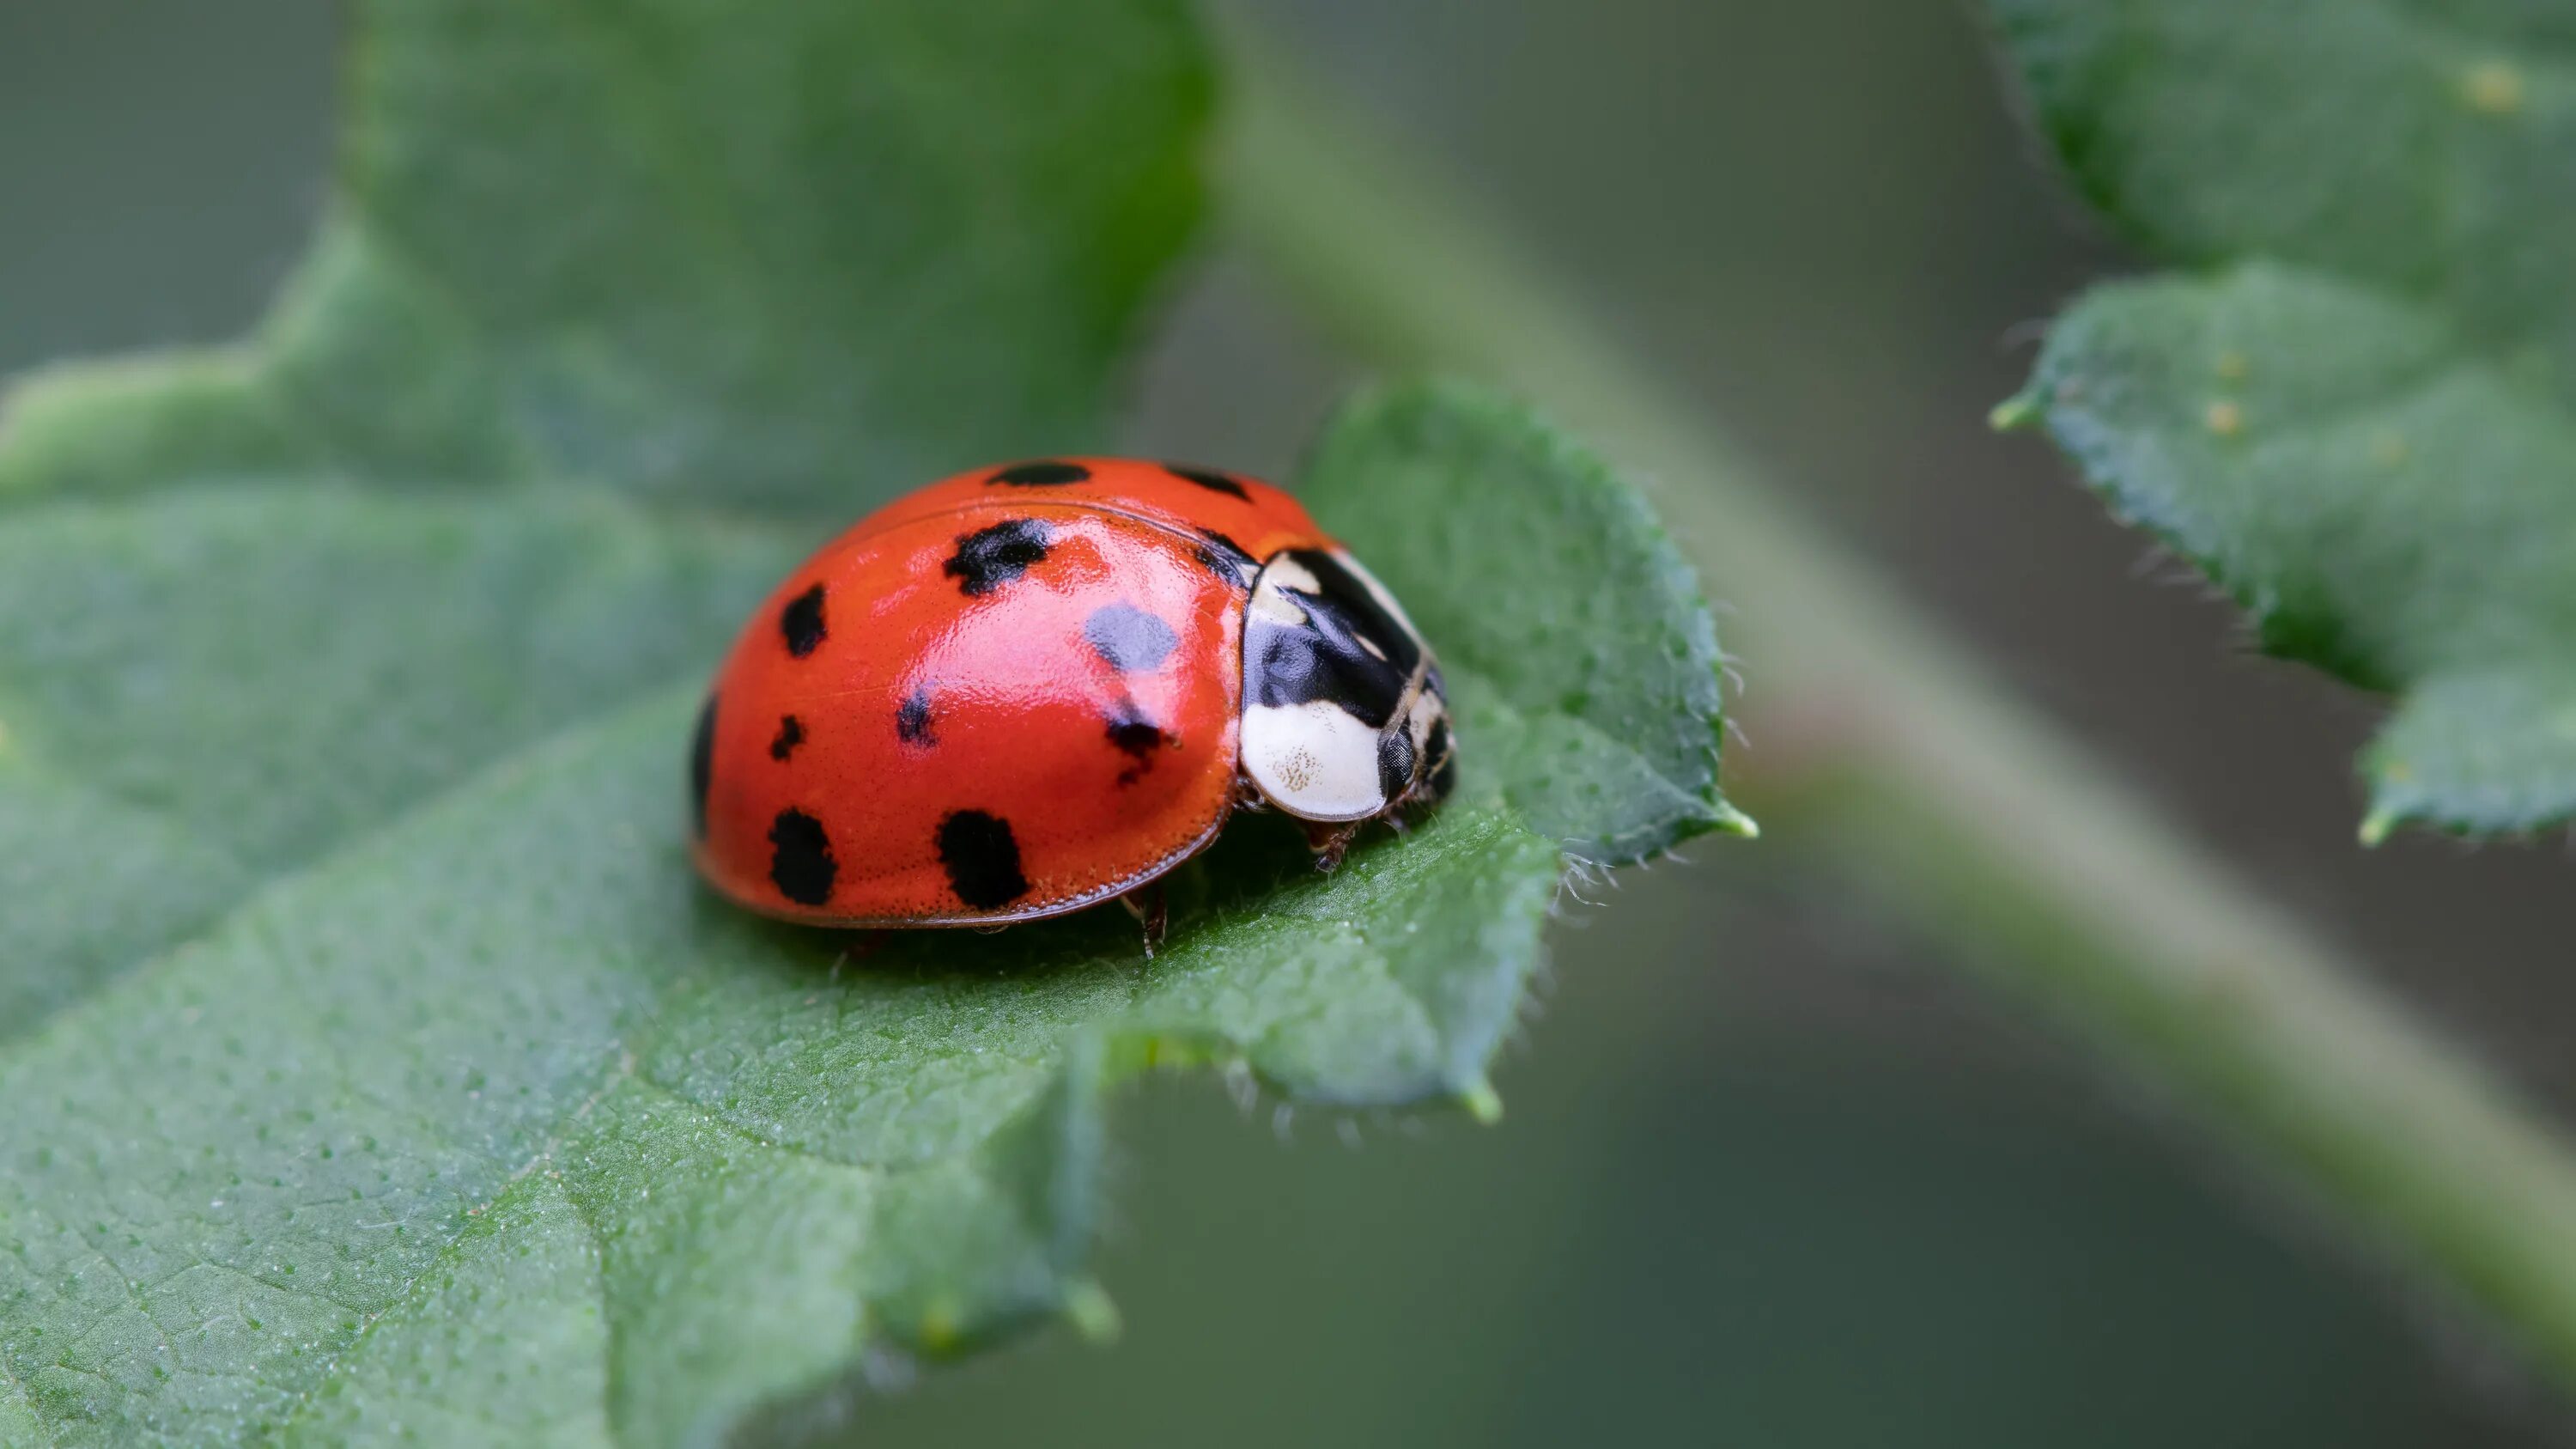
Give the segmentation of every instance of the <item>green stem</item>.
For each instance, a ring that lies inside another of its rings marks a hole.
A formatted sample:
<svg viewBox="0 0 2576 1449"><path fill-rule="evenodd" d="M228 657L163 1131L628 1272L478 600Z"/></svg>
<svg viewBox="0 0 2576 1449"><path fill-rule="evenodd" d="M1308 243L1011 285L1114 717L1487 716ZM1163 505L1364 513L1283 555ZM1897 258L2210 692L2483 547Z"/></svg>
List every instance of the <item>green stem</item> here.
<svg viewBox="0 0 2576 1449"><path fill-rule="evenodd" d="M1649 480L1676 534L1741 612L1727 623L1777 733L1794 735L1817 789L1765 802L1762 816L1836 830L1836 848L1891 897L1961 943L1957 955L2003 989L2072 1023L2308 1187L2319 1201L2496 1314L2560 1382L2576 1387L2576 1163L2550 1128L2278 910L2186 843L2079 746L2011 699L1961 645L1936 629L1860 562L1770 494L1690 404L1625 355L1479 217L1252 38L1238 46L1238 96L1224 180L1242 244L1364 356L1391 367L1467 370L1531 394Z"/></svg>

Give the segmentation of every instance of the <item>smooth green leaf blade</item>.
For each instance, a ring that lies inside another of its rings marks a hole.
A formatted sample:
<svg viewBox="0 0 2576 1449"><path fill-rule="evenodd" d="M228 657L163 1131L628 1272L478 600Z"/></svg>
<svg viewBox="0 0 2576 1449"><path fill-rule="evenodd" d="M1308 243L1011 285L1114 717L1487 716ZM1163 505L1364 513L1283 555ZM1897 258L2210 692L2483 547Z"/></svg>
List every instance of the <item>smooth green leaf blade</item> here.
<svg viewBox="0 0 2576 1449"><path fill-rule="evenodd" d="M216 485L141 501L60 504L19 512L0 527L0 914L0 1042L227 908L261 879L383 825L412 803L472 776L500 755L703 667L796 552L776 536L735 526L658 519L604 493L405 499L322 485Z"/></svg>
<svg viewBox="0 0 2576 1449"><path fill-rule="evenodd" d="M2157 254L2199 265L2259 255L2316 268L2436 307L2483 344L2533 343L2555 362L2562 392L2576 384L2576 300L2563 260L2576 252L2576 179L2565 160L2576 147L2576 28L2554 7L2508 4L2446 5L2427 0L2168 0L2112 5L2076 0L1992 0L2002 40L2024 79L2036 117L2087 198Z"/></svg>
<svg viewBox="0 0 2576 1449"><path fill-rule="evenodd" d="M225 911L256 885L259 876L244 862L153 811L47 773L0 740L0 920L6 921L6 940L0 943L0 1042L39 1025L47 1015Z"/></svg>
<svg viewBox="0 0 2576 1449"><path fill-rule="evenodd" d="M560 490L541 495L424 500L291 485L207 488L140 503L62 506L16 517L0 536L0 682L14 753L146 808L260 868L380 822L387 805L421 797L541 735L705 667L797 553L771 532L643 513L611 497Z"/></svg>
<svg viewBox="0 0 2576 1449"><path fill-rule="evenodd" d="M1495 770L1498 755L1513 803L1541 830L1586 860L1627 864L1710 828L1751 829L1716 788L1723 657L1695 576L1639 496L1594 455L1512 401L1454 381L1388 388L1356 399L1316 445L1302 474L1301 493L1343 536L1367 538L1361 555L1398 595L1453 669L1468 669L1491 689L1464 689L1478 733L1469 769Z"/></svg>
<svg viewBox="0 0 2576 1449"><path fill-rule="evenodd" d="M1149 969L1123 916L1097 914L1004 936L906 935L856 963L844 938L759 923L695 889L674 794L672 748L694 705L681 693L508 763L458 797L277 887L206 940L82 1004L0 1059L13 1126L0 1150L0 1343L52 1422L117 1437L276 1421L385 1358L441 1354L465 1385L512 1370L525 1335L581 1358L583 1304L606 1317L610 1424L621 1443L687 1442L759 1403L838 1378L872 1338L943 1350L1060 1306L1087 1243L1103 1073L1163 1060L1236 1062L1296 1095L1382 1103L1472 1087L1511 1020L1556 883L1554 847L1474 801L1328 879L1286 859L1287 881L1235 861ZM566 1251L558 1192L590 1237L590 1253ZM505 1263L534 1237L553 1270ZM495 1301L484 1286L534 1274Z"/></svg>
<svg viewBox="0 0 2576 1449"><path fill-rule="evenodd" d="M0 1435L7 1435L5 1442L41 1443L46 1432L22 1386L13 1381L0 1380Z"/></svg>
<svg viewBox="0 0 2576 1449"><path fill-rule="evenodd" d="M2576 743L2566 702L2576 696L2576 613L2576 429L2545 393L2481 358L2436 316L2363 288L2272 265L2254 265L2210 281L2161 280L2098 289L2059 322L2034 382L2055 436L2120 509L2208 566L2250 612L2267 649L2409 697L2368 759L2374 833L2404 818L2428 818L2482 831L2526 828L2576 814Z"/></svg>
<svg viewBox="0 0 2576 1449"><path fill-rule="evenodd" d="M2129 231L2178 260L2215 265L2199 277L2102 286L2054 327L2029 388L1997 416L2041 421L2115 507L2199 563L2251 612L2265 648L2404 697L2364 764L2372 796L2365 840L2412 819L2473 831L2524 830L2576 817L2575 597L2565 565L2576 528L2576 286L2563 260L2576 252L2576 31L2525 7L2300 3L2248 8L2189 0L2106 7L2033 0L1995 0L2003 37L2077 182Z"/></svg>
<svg viewBox="0 0 2576 1449"><path fill-rule="evenodd" d="M601 1310L600 1255L586 1224L556 1181L540 1174L500 1196L470 1223L440 1266L422 1275L409 1296L361 1327L314 1387L281 1413L275 1441L289 1449L361 1449L392 1444L522 1444L607 1449L618 1442L609 1419L610 1328ZM513 1305L506 1327L471 1313L442 1313L420 1306L432 1301Z"/></svg>
<svg viewBox="0 0 2576 1449"><path fill-rule="evenodd" d="M2433 819L2475 830L2526 829L2576 816L2576 687L2563 668L2446 673L2415 686L2364 758L2373 783L2373 806L2362 830L2375 843L2402 820Z"/></svg>
<svg viewBox="0 0 2576 1449"><path fill-rule="evenodd" d="M96 498L205 477L270 478L329 471L317 444L294 433L290 419L265 384L263 356L252 348L168 351L142 357L58 365L0 383L0 510L62 494Z"/></svg>
<svg viewBox="0 0 2576 1449"><path fill-rule="evenodd" d="M668 0L606 8L499 0L369 0L352 50L338 204L258 354L184 358L164 371L120 371L117 404L164 422L143 439L98 429L50 441L47 476L91 488L146 488L223 460L244 471L300 470L323 458L379 481L479 484L547 477L593 478L647 495L838 520L930 476L1023 452L1071 451L1099 441L1118 366L1200 210L1196 141L1213 99L1207 57L1183 1L715 5ZM0 464L0 493L37 486L21 460ZM79 372L44 386L96 390Z"/></svg>

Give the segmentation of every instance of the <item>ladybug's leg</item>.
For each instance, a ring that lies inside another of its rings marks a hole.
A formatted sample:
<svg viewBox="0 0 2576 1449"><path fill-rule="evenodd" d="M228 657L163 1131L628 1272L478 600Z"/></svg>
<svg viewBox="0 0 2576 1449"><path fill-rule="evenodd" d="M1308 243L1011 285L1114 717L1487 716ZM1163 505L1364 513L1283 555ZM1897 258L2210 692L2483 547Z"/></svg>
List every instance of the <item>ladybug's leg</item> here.
<svg viewBox="0 0 2576 1449"><path fill-rule="evenodd" d="M1157 880L1122 895L1119 900L1143 927L1145 955L1150 960L1165 937L1168 921L1168 901L1161 881Z"/></svg>
<svg viewBox="0 0 2576 1449"><path fill-rule="evenodd" d="M1396 800L1392 801L1380 817L1399 834L1404 834L1428 815L1438 802L1423 780L1416 779Z"/></svg>
<svg viewBox="0 0 2576 1449"><path fill-rule="evenodd" d="M1334 823L1305 821L1305 829L1310 849L1315 853L1316 867L1321 872L1330 873L1337 869L1363 822Z"/></svg>
<svg viewBox="0 0 2576 1449"><path fill-rule="evenodd" d="M843 948L836 957L830 969L830 979L836 985L843 967L851 963L865 960L884 948L891 939L891 932L883 929L865 929L845 933Z"/></svg>

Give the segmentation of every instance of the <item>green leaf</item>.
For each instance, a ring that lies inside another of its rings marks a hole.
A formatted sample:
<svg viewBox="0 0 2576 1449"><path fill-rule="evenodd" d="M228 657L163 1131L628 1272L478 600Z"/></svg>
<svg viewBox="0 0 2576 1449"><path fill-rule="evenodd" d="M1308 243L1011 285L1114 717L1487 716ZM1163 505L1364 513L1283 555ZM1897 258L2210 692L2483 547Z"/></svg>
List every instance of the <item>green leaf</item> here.
<svg viewBox="0 0 2576 1449"><path fill-rule="evenodd" d="M1998 419L2041 421L2114 505L2198 562L2253 613L2264 647L2401 698L2364 764L2372 795L2366 840L2410 819L2477 831L2528 829L2576 816L2576 522L2576 214L2576 32L2563 17L2502 3L2451 7L2313 0L2250 9L2213 0L2162 0L2112 7L2047 0L1995 0L2002 36L2077 184L2127 232L2192 273L2096 288L2054 327L2030 386Z"/></svg>
<svg viewBox="0 0 2576 1449"><path fill-rule="evenodd" d="M1406 841L1378 840L1325 879L1286 830L1241 830L1179 881L1175 935L1150 967L1115 912L1003 933L899 936L856 963L844 938L760 923L692 888L675 769L696 686L662 655L705 654L778 560L691 523L664 529L613 498L409 500L258 487L24 513L6 529L11 637L55 641L0 665L36 779L70 779L209 854L208 885L258 881L249 903L135 974L64 1002L0 1055L13 1126L0 1155L0 1358L48 1429L209 1437L215 1423L307 1430L323 1443L380 1416L465 1428L450 1385L475 1384L488 1421L611 1429L620 1441L697 1442L751 1409L840 1382L869 1343L947 1350L1081 1300L1103 1087L1148 1064L1221 1063L1297 1100L1362 1104L1490 1098L1484 1071L1512 1021L1558 884L1559 850L1506 802L1534 781L1525 752L1482 747L1546 719L1461 659L1462 793ZM1391 478L1503 461L1539 479L1559 459L1570 517L1608 498L1596 466L1499 406L1449 395L1434 440L1506 425L1537 451L1481 446L1442 466L1374 425L1428 401L1363 407L1334 443L1387 457ZM121 928L125 899L108 889L8 900L9 918ZM1670 557L1640 515L1620 509L1597 566L1651 577ZM74 860L128 850L132 826L112 813L45 843ZM173 629L172 593L212 577L257 581L207 595L208 616ZM280 626L296 600L348 607L319 637ZM1709 823L1707 806L1662 822L1668 837ZM106 716L128 722L96 739L65 725ZM1586 832L1639 810L1562 817ZM429 797L388 817L369 801Z"/></svg>
<svg viewBox="0 0 2576 1449"><path fill-rule="evenodd" d="M837 521L924 478L1026 452L1073 451L1100 439L1119 360L1137 338L1143 306L1200 210L1197 151L1212 92L1203 45L1181 1L761 4L727 15L698 0L647 0L611 7L495 0L372 0L351 46L338 194L318 246L255 348L77 374L21 401L22 455L0 466L0 495L32 485L143 489L205 471L358 470L381 482L479 485L584 477L640 493Z"/></svg>
<svg viewBox="0 0 2576 1449"><path fill-rule="evenodd" d="M203 485L144 502L56 503L0 516L0 908L11 929L0 977L0 1042L40 1026L49 1011L219 916L265 880L295 870L553 732L704 669L797 550L766 532L647 514L613 495L567 488L541 495L430 498L286 482Z"/></svg>
<svg viewBox="0 0 2576 1449"><path fill-rule="evenodd" d="M1124 915L1104 911L1009 931L847 937L755 920L698 888L683 849L682 750L704 677L747 608L832 523L952 462L1065 447L1092 434L1139 302L1187 238L1204 71L1179 10L1150 1L581 9L453 0L380 0L363 10L345 191L317 255L264 335L235 350L63 371L13 396L0 448L0 1432L0 1442L699 1444L813 1423L891 1354L956 1352L1055 1315L1099 1326L1107 1300L1085 1277L1108 1090L1153 1067L1211 1066L1298 1104L1498 1106L1486 1075L1536 966L1566 855L1625 860L1737 818L1716 794L1717 645L1693 582L1640 504L1598 462L1511 406L1460 388L1400 388L1356 403L1326 436L1307 490L1321 517L1389 576L1447 655L1465 764L1459 793L1410 837L1373 836L1326 878L1284 820L1251 816L1173 878L1173 935L1149 963Z"/></svg>
<svg viewBox="0 0 2576 1449"><path fill-rule="evenodd" d="M1716 787L1719 645L1695 576L1640 498L1599 460L1520 408L1452 384L1396 390L1356 401L1318 444L1304 477L1305 497L1343 532L1370 538L1365 557L1437 643L1449 672L1461 674L1488 729L1480 751L1507 754L1510 798L1532 825L1578 857L1610 865L1636 861L1710 828L1752 833L1751 821L1725 804ZM1607 558L1631 559L1628 568L1604 570Z"/></svg>

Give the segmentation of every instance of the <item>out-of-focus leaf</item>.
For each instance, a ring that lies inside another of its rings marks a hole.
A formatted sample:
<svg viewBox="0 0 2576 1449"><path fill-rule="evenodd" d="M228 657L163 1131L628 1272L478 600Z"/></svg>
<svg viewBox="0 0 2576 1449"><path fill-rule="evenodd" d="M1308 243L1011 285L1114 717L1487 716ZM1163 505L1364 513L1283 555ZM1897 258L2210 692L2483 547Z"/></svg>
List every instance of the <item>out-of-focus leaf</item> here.
<svg viewBox="0 0 2576 1449"><path fill-rule="evenodd" d="M133 490L220 472L351 471L380 483L480 486L587 478L642 495L839 521L922 479L1023 452L1068 451L1098 440L1120 362L1201 205L1197 153L1213 90L1205 50L1181 0L896 0L859 4L642 0L611 7L498 0L368 0L350 50L338 193L316 249L254 347L77 370L26 389L0 486Z"/></svg>
<svg viewBox="0 0 2576 1449"><path fill-rule="evenodd" d="M2527 829L2576 814L2576 600L2566 570L2576 526L2576 240L2576 22L2529 6L2306 1L2255 7L2177 0L2107 7L2046 0L1995 0L2002 36L2075 180L2119 225L2191 274L2099 287L2058 322L2029 388L2002 416L2041 421L2117 508L2198 561L2254 614L2265 647L2401 696L2396 715L2368 755L2372 839L2406 818L2473 830Z"/></svg>

